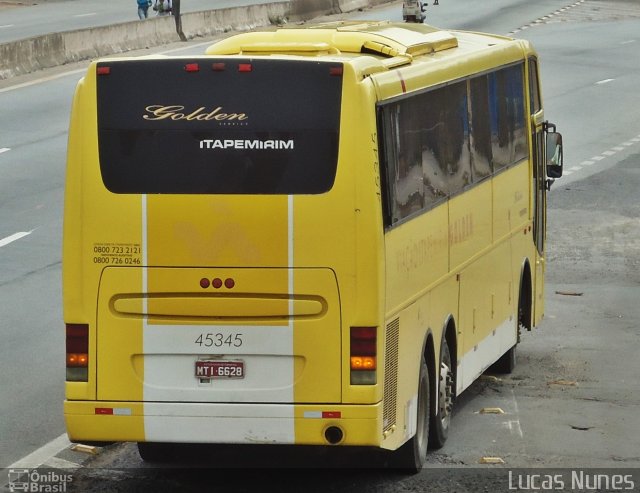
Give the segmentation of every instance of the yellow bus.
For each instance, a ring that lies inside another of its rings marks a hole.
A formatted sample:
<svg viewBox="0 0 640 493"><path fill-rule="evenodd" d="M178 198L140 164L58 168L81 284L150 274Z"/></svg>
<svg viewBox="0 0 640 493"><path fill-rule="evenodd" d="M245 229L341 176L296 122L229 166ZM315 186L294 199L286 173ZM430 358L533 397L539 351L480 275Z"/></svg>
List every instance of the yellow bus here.
<svg viewBox="0 0 640 493"><path fill-rule="evenodd" d="M446 440L455 398L492 364L500 371L512 370L520 328L532 329L543 316L544 282L545 190L562 172L561 136L543 120L537 55L526 41L478 33L445 31L425 25L378 22L340 22L238 34L211 45L203 56L115 58L94 62L76 88L70 124L64 216L63 291L67 352L64 412L69 438L75 442L137 442L142 459L159 459L167 443L283 444L386 449L399 466L415 470L425 465L427 446L440 447Z"/></svg>

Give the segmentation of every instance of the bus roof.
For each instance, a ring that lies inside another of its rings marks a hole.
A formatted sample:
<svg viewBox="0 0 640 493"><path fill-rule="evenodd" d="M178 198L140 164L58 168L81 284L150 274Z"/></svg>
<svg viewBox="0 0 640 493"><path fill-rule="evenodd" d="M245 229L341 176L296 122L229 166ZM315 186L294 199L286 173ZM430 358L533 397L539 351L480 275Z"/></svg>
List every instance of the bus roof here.
<svg viewBox="0 0 640 493"><path fill-rule="evenodd" d="M413 25L383 21L362 22L354 21L340 21L335 22L312 24L304 26L285 27L272 30L246 33L233 36L211 46L206 53L210 55L220 55L291 52L302 53L321 52L338 53L362 53L364 45L373 44L385 45L387 52L379 51L379 55L390 56L401 54L418 55L447 49L458 46L456 37L449 32L427 25ZM369 52L377 52L372 47Z"/></svg>
<svg viewBox="0 0 640 493"><path fill-rule="evenodd" d="M483 63L473 65L473 60L485 59L486 66L522 59L525 53L531 50L527 42L499 35L461 31L447 31L430 25L384 21L338 21L272 29L235 35L211 45L206 51L206 55L267 56L280 56L313 57L344 61L352 64L362 77L383 73L395 68L416 65L414 62L439 60L439 65L456 65L463 59L470 62L471 71L482 70Z"/></svg>

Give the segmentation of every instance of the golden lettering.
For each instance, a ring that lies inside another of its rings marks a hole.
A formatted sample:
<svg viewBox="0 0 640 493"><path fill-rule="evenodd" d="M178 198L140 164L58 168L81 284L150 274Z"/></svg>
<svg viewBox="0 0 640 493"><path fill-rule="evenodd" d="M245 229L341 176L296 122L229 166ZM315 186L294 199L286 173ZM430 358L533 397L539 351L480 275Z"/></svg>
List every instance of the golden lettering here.
<svg viewBox="0 0 640 493"><path fill-rule="evenodd" d="M190 121L208 121L212 120L219 121L228 121L235 120L242 121L250 118L244 113L227 113L223 112L223 108L219 106L208 112L204 106L202 106L188 113L185 111L185 107L181 105L170 105L166 106L160 105L150 105L145 108L146 114L143 114L142 118L151 121L156 121L169 119L175 121L185 120Z"/></svg>

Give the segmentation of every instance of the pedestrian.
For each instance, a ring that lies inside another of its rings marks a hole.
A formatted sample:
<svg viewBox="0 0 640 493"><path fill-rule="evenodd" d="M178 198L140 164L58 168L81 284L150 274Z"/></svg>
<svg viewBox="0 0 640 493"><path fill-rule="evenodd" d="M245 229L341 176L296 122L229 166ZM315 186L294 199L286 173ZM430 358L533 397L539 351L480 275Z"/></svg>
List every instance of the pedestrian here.
<svg viewBox="0 0 640 493"><path fill-rule="evenodd" d="M148 18L148 10L151 5L151 0L137 0L138 10L138 15L140 20L142 20Z"/></svg>
<svg viewBox="0 0 640 493"><path fill-rule="evenodd" d="M156 15L161 16L170 14L172 10L171 0L156 0L152 10L156 11Z"/></svg>

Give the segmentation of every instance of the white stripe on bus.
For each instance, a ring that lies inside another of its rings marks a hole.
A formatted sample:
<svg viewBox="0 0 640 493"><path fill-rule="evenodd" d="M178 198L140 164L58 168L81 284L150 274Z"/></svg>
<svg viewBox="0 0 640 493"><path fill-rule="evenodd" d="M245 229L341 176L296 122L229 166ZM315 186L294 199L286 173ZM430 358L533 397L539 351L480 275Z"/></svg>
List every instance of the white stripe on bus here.
<svg viewBox="0 0 640 493"><path fill-rule="evenodd" d="M492 364L503 354L517 342L517 332L514 319L504 321L492 334L487 336L473 349L469 351L462 357L458 366L458 373L456 394L458 395L472 383Z"/></svg>
<svg viewBox="0 0 640 493"><path fill-rule="evenodd" d="M145 405L145 437L146 441L193 443L264 443L295 444L294 405L270 404L254 404L250 406L225 403L217 404L148 402Z"/></svg>

